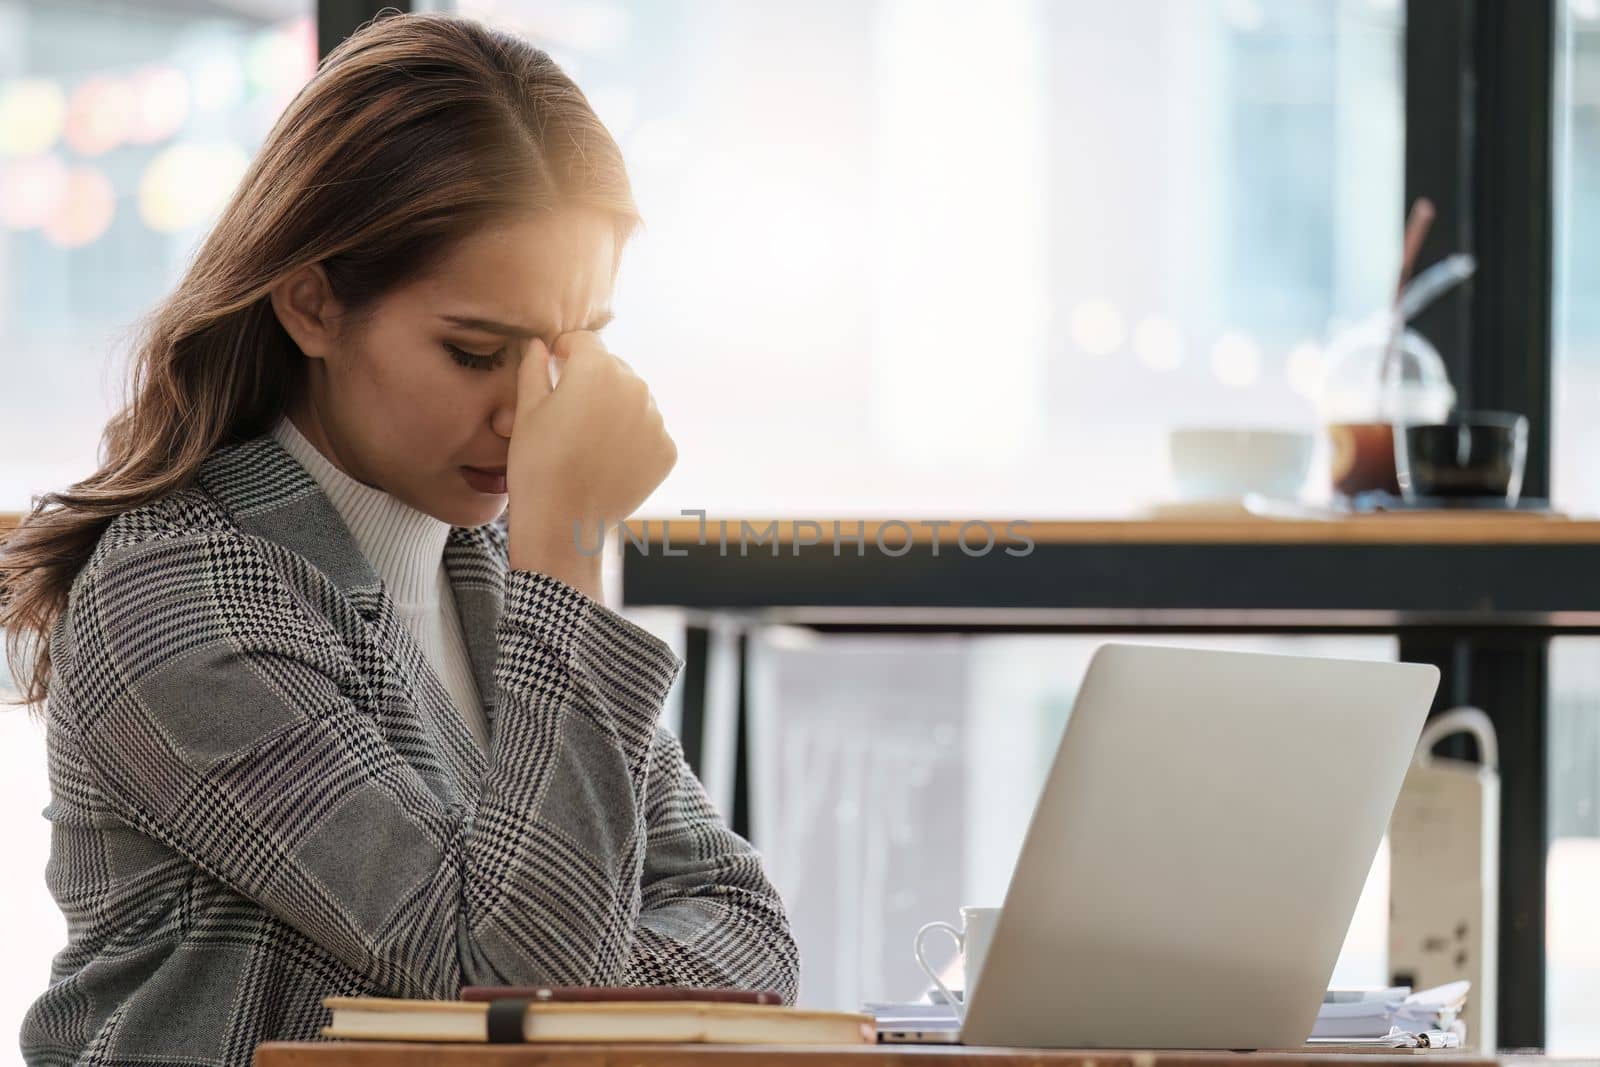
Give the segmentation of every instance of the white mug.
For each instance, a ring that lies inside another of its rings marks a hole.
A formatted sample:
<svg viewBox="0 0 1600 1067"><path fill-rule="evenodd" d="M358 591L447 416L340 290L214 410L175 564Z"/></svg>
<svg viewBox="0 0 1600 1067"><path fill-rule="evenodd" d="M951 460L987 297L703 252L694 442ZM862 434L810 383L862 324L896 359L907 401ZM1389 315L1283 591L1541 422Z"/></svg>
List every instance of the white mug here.
<svg viewBox="0 0 1600 1067"><path fill-rule="evenodd" d="M955 1010L958 1020L964 1022L966 1006L982 968L1001 909L997 907L981 907L965 906L960 909L962 929L941 921L929 922L919 929L915 937L913 949L917 962ZM962 956L963 994L958 1000L924 957L923 944L925 935L936 930L941 930L950 934L955 940Z"/></svg>

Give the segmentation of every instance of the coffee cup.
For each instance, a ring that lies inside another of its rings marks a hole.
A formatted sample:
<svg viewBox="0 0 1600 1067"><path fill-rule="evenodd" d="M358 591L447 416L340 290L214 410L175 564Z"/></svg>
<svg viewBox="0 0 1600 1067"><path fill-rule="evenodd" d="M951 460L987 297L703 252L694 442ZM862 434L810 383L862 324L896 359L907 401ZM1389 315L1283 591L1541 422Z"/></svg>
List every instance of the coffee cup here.
<svg viewBox="0 0 1600 1067"><path fill-rule="evenodd" d="M1395 436L1397 472L1406 499L1412 502L1469 498L1493 498L1512 508L1519 500L1527 452L1529 424L1525 415L1501 412L1457 412L1439 423L1404 426Z"/></svg>
<svg viewBox="0 0 1600 1067"><path fill-rule="evenodd" d="M1001 910L997 907L965 906L959 909L963 925L959 928L944 921L929 922L919 929L915 937L913 949L917 962L955 1011L957 1019L964 1022L967 1000L980 974ZM953 993L924 955L924 942L927 935L936 931L944 931L952 936L961 955L963 992L959 997Z"/></svg>

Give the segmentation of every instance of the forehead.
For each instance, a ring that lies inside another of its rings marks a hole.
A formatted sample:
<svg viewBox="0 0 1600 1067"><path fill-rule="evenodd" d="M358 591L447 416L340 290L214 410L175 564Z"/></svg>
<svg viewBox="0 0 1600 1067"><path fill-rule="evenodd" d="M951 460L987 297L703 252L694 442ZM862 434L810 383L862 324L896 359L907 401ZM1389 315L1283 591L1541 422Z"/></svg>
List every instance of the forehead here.
<svg viewBox="0 0 1600 1067"><path fill-rule="evenodd" d="M614 225L608 216L591 210L575 209L485 226L457 242L428 274L409 287L428 305L429 312L495 320L529 327L548 341L556 334L583 327L594 313L609 306L617 253Z"/></svg>

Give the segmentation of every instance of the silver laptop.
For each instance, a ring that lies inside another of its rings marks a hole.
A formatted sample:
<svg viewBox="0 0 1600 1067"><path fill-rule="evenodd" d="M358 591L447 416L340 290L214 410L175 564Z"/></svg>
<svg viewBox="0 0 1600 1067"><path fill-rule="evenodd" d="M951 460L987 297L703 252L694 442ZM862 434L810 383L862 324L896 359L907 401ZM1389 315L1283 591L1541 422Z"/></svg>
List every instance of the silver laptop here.
<svg viewBox="0 0 1600 1067"><path fill-rule="evenodd" d="M1437 687L1439 670L1428 665L1108 644L1091 661L1025 839L982 970L969 994L961 1043L1021 1047L1247 1049L1301 1047L1311 1029Z"/></svg>

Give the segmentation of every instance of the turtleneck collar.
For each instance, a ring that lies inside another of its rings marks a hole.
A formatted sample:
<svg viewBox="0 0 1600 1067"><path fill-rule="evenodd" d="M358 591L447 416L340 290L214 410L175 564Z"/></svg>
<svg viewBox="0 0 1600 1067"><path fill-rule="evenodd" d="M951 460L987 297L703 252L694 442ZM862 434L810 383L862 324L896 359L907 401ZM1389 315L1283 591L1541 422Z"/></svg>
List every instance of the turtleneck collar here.
<svg viewBox="0 0 1600 1067"><path fill-rule="evenodd" d="M287 414L280 414L270 433L303 466L324 491L397 604L415 605L436 601L443 554L451 524L416 509L385 492L363 484L339 469L301 433Z"/></svg>

